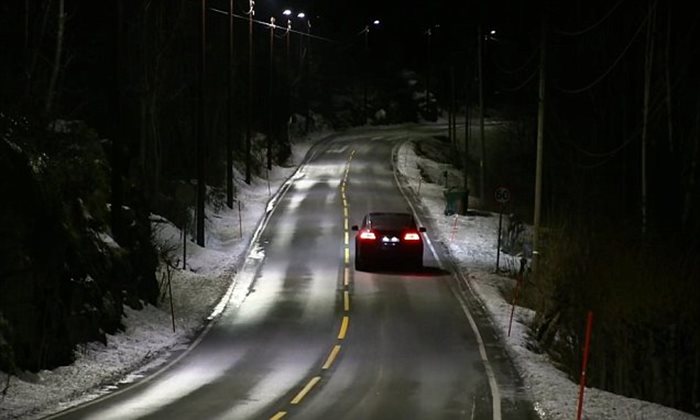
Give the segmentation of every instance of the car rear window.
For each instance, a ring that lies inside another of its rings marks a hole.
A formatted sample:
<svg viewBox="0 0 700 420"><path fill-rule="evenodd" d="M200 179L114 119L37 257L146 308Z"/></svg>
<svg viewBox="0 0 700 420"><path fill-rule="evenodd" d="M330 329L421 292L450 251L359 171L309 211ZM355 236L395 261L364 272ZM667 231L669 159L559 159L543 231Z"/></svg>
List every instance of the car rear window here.
<svg viewBox="0 0 700 420"><path fill-rule="evenodd" d="M373 228L380 229L396 229L415 228L415 225L411 216L410 215L394 214L384 214L382 215L373 215L370 220Z"/></svg>

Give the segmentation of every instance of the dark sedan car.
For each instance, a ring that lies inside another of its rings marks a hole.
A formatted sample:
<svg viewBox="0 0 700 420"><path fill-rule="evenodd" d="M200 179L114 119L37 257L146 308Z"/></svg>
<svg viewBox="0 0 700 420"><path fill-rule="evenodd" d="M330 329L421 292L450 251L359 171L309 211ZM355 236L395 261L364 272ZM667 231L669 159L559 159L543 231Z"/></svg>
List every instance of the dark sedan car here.
<svg viewBox="0 0 700 420"><path fill-rule="evenodd" d="M373 212L366 215L363 219L361 226L353 225L352 230L357 232L355 239L355 269L365 271L370 267L377 267L381 264L387 265L392 263L401 267L409 267L415 269L421 268L423 263L423 241L422 232L426 231L425 227L418 227L412 214L399 212Z"/></svg>

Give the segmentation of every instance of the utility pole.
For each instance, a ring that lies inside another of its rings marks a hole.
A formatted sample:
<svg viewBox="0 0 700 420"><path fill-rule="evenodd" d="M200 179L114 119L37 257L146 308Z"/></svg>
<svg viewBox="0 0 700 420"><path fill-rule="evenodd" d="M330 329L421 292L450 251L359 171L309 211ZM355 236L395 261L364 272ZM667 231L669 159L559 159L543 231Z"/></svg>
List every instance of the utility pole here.
<svg viewBox="0 0 700 420"><path fill-rule="evenodd" d="M289 125L291 117L291 73L290 50L290 41L291 21L289 18L287 21L286 35L285 72L285 122L284 120L285 128L285 140L288 145L290 141Z"/></svg>
<svg viewBox="0 0 700 420"><path fill-rule="evenodd" d="M648 228L648 207L647 172L647 155L648 127L650 100L651 80L653 65L654 37L656 14L654 9L654 5L650 1L649 6L649 14L650 18L647 24L647 31L645 51L644 76L643 117L641 140L641 213L641 229L642 235L646 235Z"/></svg>
<svg viewBox="0 0 700 420"><path fill-rule="evenodd" d="M311 69L312 48L311 25L310 18L307 18L307 37L304 66L303 72L305 81L304 97L305 107L305 133L308 133L310 129L311 113L310 107L311 85L311 79L310 75Z"/></svg>
<svg viewBox="0 0 700 420"><path fill-rule="evenodd" d="M196 212L196 236L197 244L203 247L205 243L204 227L205 211L204 207L206 191L205 180L205 137L205 120L204 83L206 67L206 16L207 4L206 0L201 0L201 12L200 27L201 39L198 82L199 98L198 114L196 156L197 177Z"/></svg>
<svg viewBox="0 0 700 420"><path fill-rule="evenodd" d="M233 54L233 20L234 0L229 0L229 7L228 14L229 18L228 27L229 32L228 41L228 84L227 107L227 123L226 160L227 164L226 173L227 206L231 209L233 208L233 158L232 154L233 130L233 63L234 59Z"/></svg>
<svg viewBox="0 0 700 420"><path fill-rule="evenodd" d="M273 81L274 75L273 68L274 64L273 60L274 52L274 40L275 18L271 16L270 21L269 52L269 62L268 107L268 123L267 146L267 169L272 170L272 147L273 125L274 102L273 99Z"/></svg>
<svg viewBox="0 0 700 420"><path fill-rule="evenodd" d="M477 44L478 56L479 102L479 114L480 136L481 151L480 162L480 197L482 201L482 204L485 203L485 164L486 154L485 137L484 118L483 69L483 62L482 58L483 52L483 37L481 23L478 28L478 42Z"/></svg>
<svg viewBox="0 0 700 420"><path fill-rule="evenodd" d="M455 74L454 63L450 67L450 109L448 121L449 126L448 135L450 139L450 143L455 147L457 147L456 134L456 112L455 89Z"/></svg>
<svg viewBox="0 0 700 420"><path fill-rule="evenodd" d="M465 131L463 163L463 180L464 190L467 194L465 206L468 204L468 196L469 192L468 177L469 151L469 144L471 127L470 120L470 95L471 81L468 62L470 61L465 59Z"/></svg>
<svg viewBox="0 0 700 420"><path fill-rule="evenodd" d="M246 158L246 173L245 180L246 184L251 184L251 159L252 125L252 116L253 112L252 108L253 84L253 28L254 2L253 0L249 0L249 5L250 7L248 13L249 22L248 45L248 79L247 104L246 146L245 148Z"/></svg>
<svg viewBox="0 0 700 420"><path fill-rule="evenodd" d="M532 253L532 271L537 282L538 276L538 269L540 252L539 248L541 211L542 183L543 150L543 146L545 115L545 99L546 87L545 83L546 57L546 16L543 11L541 27L540 64L539 62L540 71L538 101L538 125L537 140L536 163L535 197L534 218L533 248Z"/></svg>
<svg viewBox="0 0 700 420"><path fill-rule="evenodd" d="M369 25L366 25L364 31L364 40L365 48L364 52L365 64L363 74L363 111L363 123L367 124L368 120L367 113L367 106L368 102L367 97L367 84L369 64L369 48L368 43Z"/></svg>
<svg viewBox="0 0 700 420"><path fill-rule="evenodd" d="M116 8L115 35L114 41L115 55L115 59L112 71L113 71L115 81L112 101L116 114L112 127L112 139L111 162L112 167L111 182L111 207L110 212L111 220L111 226L113 238L119 243L123 238L124 234L123 230L123 186L122 173L123 164L122 145L124 129L122 124L123 118L122 82L123 80L122 63L124 54L123 37L122 39L124 17L123 19L124 10L123 1L119 0L115 3Z"/></svg>
<svg viewBox="0 0 700 420"><path fill-rule="evenodd" d="M427 38L427 55L426 74L426 78L425 99L426 117L430 118L430 96L431 56L431 44L432 28L428 28L426 32Z"/></svg>

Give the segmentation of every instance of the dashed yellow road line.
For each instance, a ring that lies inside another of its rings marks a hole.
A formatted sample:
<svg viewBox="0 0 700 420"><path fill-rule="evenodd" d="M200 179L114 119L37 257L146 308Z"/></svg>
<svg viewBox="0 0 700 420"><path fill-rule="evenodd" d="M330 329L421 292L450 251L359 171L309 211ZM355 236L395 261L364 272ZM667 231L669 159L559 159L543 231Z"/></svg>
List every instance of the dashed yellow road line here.
<svg viewBox="0 0 700 420"><path fill-rule="evenodd" d="M322 367L323 370L329 369L332 365L334 361L339 353L341 349L341 345L335 345L331 351L325 363Z"/></svg>
<svg viewBox="0 0 700 420"><path fill-rule="evenodd" d="M350 308L350 302L349 293L346 289L346 291L344 291L344 308L345 312L349 312Z"/></svg>
<svg viewBox="0 0 700 420"><path fill-rule="evenodd" d="M345 264L348 264L350 259L350 252L348 248L346 246L345 251L344 260Z"/></svg>
<svg viewBox="0 0 700 420"><path fill-rule="evenodd" d="M343 318L342 322L338 336L338 339L344 339L346 335L348 327L349 321L349 317L347 316L343 316Z"/></svg>
<svg viewBox="0 0 700 420"><path fill-rule="evenodd" d="M282 418L287 414L285 411L281 411L277 413L274 416L270 417L270 420L277 420Z"/></svg>
<svg viewBox="0 0 700 420"><path fill-rule="evenodd" d="M344 239L345 245L349 245L349 233L346 231L344 234Z"/></svg>
<svg viewBox="0 0 700 420"><path fill-rule="evenodd" d="M344 286L346 286L346 288L349 284L349 269L350 268L346 267L344 269Z"/></svg>
<svg viewBox="0 0 700 420"><path fill-rule="evenodd" d="M291 404L294 405L298 404L311 390L320 380L321 379L320 375L312 378L300 392L292 399Z"/></svg>

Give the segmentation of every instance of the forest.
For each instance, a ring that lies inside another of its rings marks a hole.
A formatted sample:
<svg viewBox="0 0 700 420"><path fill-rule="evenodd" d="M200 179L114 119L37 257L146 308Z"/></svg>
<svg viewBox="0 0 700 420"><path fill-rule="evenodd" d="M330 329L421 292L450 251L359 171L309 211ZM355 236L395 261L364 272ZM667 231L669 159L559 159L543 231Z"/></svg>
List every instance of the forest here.
<svg viewBox="0 0 700 420"><path fill-rule="evenodd" d="M7 372L53 368L71 362L76 344L98 340L120 329L123 306L157 305L159 251L153 242L149 214L159 214L187 230L192 240L204 246L205 204L219 197L230 207L237 199L232 180L234 169L244 177L263 176L271 164L285 164L294 137L321 128L340 130L364 124L390 124L447 118L448 113L508 121L512 128L513 146L506 152L509 167L469 165L469 175L486 185L478 193L486 210L495 208L487 194L508 173L518 173L519 194L528 205L518 208L527 224L533 222L538 146L541 150L541 236L537 269L525 275L525 303L539 314L531 329L533 348L549 354L575 381L579 375L586 314L594 313L596 326L591 345L589 385L700 414L700 311L697 281L700 276L700 189L697 182L700 153L700 52L697 10L672 1L546 2L497 1L455 5L438 1L427 15L407 5L403 23L370 29L365 16L339 19L350 5L315 4L314 23L278 17L271 25L271 5L260 4L253 14L250 2L174 0L83 2L75 0L26 0L0 4L0 196L0 369ZM485 161L484 156L455 157L456 163ZM488 149L487 138L468 138Z"/></svg>

